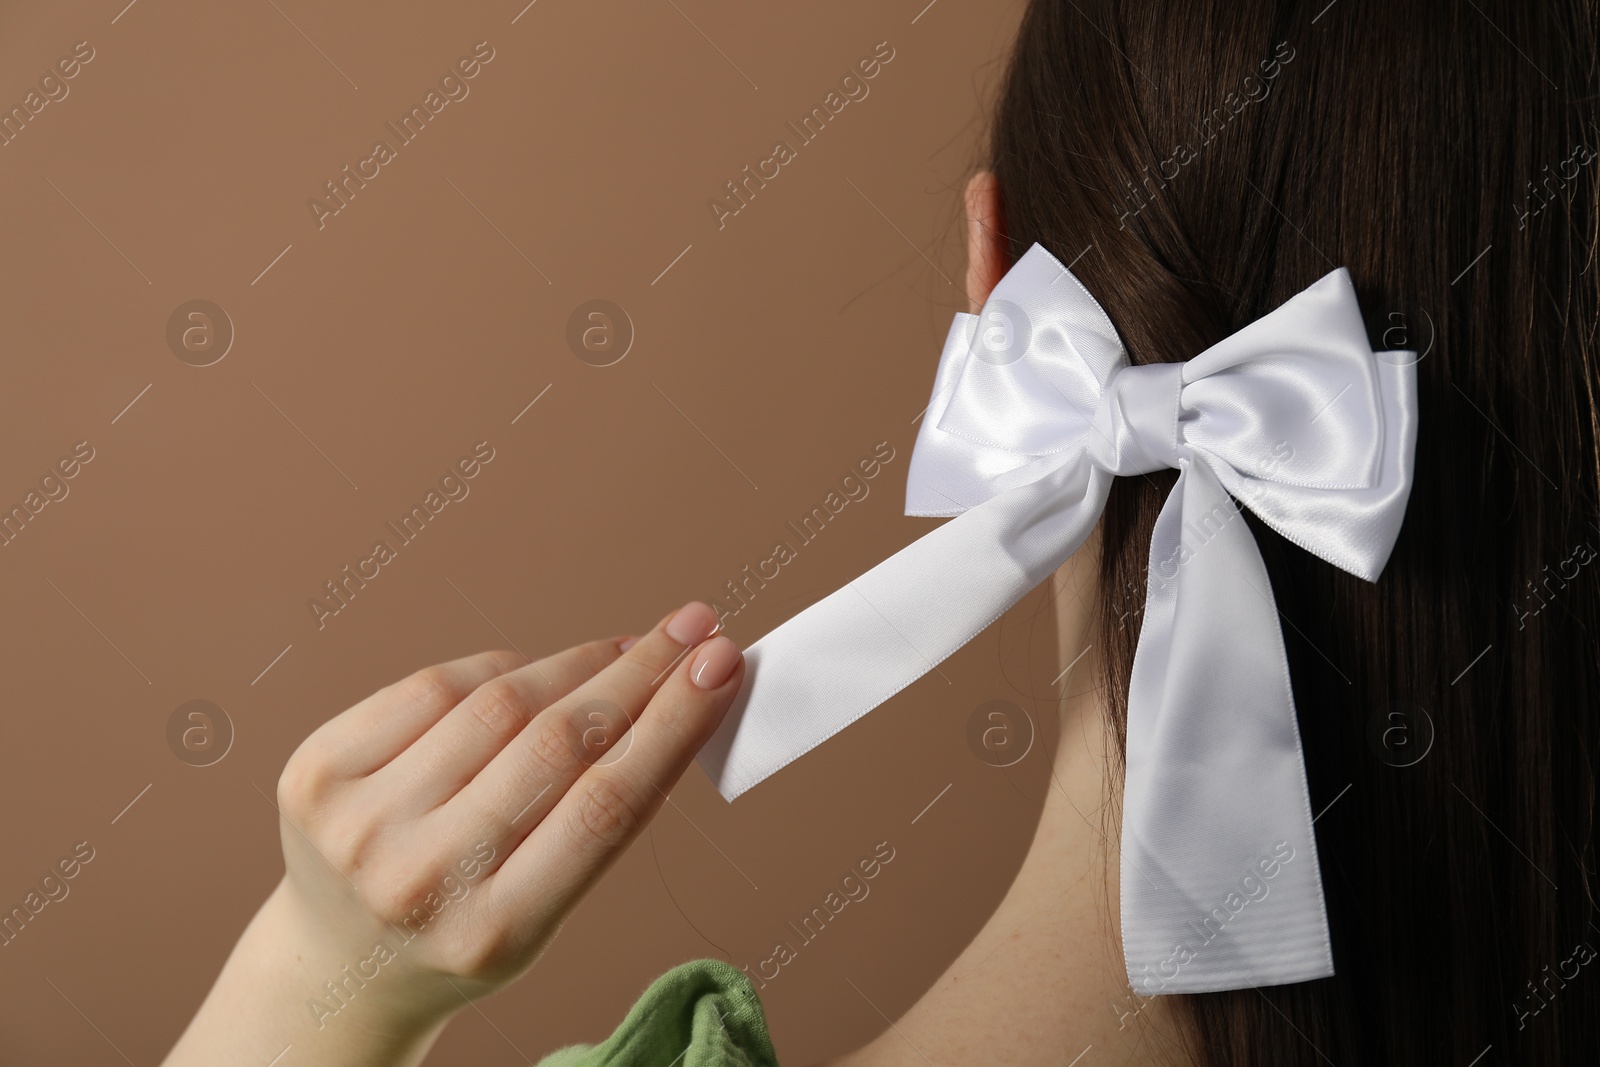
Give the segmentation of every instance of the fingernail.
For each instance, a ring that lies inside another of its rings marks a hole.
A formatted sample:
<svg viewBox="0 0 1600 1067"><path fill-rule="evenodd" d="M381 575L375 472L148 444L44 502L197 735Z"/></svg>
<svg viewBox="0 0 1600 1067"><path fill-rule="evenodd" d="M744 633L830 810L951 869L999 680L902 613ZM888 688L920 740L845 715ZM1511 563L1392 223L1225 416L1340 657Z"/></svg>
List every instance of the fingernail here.
<svg viewBox="0 0 1600 1067"><path fill-rule="evenodd" d="M676 612L666 628L667 635L681 645L690 646L698 644L714 633L717 628L717 621L714 611L703 602L696 601L688 604Z"/></svg>
<svg viewBox="0 0 1600 1067"><path fill-rule="evenodd" d="M639 641L639 637L635 636L630 636L618 642L618 647L620 651L625 653Z"/></svg>
<svg viewBox="0 0 1600 1067"><path fill-rule="evenodd" d="M737 646L726 637L719 636L707 642L699 651L690 666L690 678L697 687L707 690L717 689L727 682L734 672L741 658L741 654Z"/></svg>

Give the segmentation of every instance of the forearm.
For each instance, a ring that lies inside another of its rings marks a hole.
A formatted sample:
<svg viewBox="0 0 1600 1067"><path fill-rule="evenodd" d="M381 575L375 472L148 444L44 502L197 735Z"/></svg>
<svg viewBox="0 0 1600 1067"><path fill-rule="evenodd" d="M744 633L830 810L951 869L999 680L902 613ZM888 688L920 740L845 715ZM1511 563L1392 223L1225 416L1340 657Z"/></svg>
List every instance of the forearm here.
<svg viewBox="0 0 1600 1067"><path fill-rule="evenodd" d="M410 1010L397 1002L382 973L368 983L349 977L368 953L309 938L284 883L280 883L245 930L196 1016L164 1062L164 1067L294 1067L302 1063L327 1067L404 1067L419 1064L449 1019L450 1012Z"/></svg>

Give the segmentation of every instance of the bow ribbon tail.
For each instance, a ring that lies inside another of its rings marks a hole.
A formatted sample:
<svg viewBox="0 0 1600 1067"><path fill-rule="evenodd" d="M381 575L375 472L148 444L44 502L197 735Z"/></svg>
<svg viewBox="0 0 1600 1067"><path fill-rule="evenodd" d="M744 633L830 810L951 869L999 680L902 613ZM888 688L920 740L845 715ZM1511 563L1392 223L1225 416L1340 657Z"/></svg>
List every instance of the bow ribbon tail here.
<svg viewBox="0 0 1600 1067"><path fill-rule="evenodd" d="M1203 992L1305 981L1334 973L1300 739L1279 620L1264 562L1242 512L1205 462L1185 459L1176 485L1162 508L1152 536L1148 595L1130 683L1121 856L1122 938L1130 984L1141 995Z"/></svg>
<svg viewBox="0 0 1600 1067"><path fill-rule="evenodd" d="M1057 568L1088 538L1103 508L1112 476L1075 451L1065 462L1037 480L1006 491L960 514L773 630L746 650L747 679L722 723L696 757L724 798L730 801L840 731L926 673L974 637Z"/></svg>

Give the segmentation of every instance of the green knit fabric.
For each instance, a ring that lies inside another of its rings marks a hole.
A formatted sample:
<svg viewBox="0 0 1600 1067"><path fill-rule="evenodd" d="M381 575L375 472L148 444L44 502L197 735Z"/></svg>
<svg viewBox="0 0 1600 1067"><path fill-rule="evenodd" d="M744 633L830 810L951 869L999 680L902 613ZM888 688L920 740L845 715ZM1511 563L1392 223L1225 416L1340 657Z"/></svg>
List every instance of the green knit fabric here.
<svg viewBox="0 0 1600 1067"><path fill-rule="evenodd" d="M572 1045L556 1051L538 1061L537 1067L778 1067L760 1001L749 979L739 969L717 959L697 959L681 964L653 981L611 1036L597 1045Z"/></svg>

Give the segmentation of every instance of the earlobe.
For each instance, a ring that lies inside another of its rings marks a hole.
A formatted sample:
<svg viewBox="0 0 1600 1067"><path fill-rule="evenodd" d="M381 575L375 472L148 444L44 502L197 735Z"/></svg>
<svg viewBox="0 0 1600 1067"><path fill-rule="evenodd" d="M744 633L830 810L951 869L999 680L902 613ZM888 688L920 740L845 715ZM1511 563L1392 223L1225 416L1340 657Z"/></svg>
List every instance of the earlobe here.
<svg viewBox="0 0 1600 1067"><path fill-rule="evenodd" d="M968 263L966 280L969 313L977 313L1004 273L1005 236L998 183L992 172L986 170L975 173L967 183L964 196L967 219L967 247Z"/></svg>

